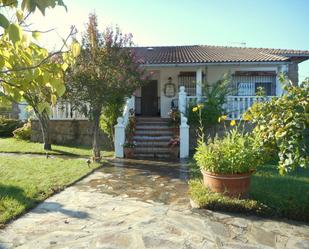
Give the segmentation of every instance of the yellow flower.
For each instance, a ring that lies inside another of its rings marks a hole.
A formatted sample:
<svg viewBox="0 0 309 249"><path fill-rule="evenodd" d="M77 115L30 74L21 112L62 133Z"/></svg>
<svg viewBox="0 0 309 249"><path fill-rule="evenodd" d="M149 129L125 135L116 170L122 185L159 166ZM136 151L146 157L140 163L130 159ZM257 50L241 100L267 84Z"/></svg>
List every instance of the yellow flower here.
<svg viewBox="0 0 309 249"><path fill-rule="evenodd" d="M235 120L231 120L230 125L231 126L235 126L236 125L236 121Z"/></svg>
<svg viewBox="0 0 309 249"><path fill-rule="evenodd" d="M199 104L196 106L200 109L203 108L204 105L203 104Z"/></svg>
<svg viewBox="0 0 309 249"><path fill-rule="evenodd" d="M252 119L251 118L249 114L245 113L244 113L242 117L242 118L244 121L248 121Z"/></svg>
<svg viewBox="0 0 309 249"><path fill-rule="evenodd" d="M196 112L198 109L198 107L193 107L192 110L194 112Z"/></svg>
<svg viewBox="0 0 309 249"><path fill-rule="evenodd" d="M222 115L222 116L218 118L218 122L221 123L219 122L224 121L228 118L227 117L226 115Z"/></svg>

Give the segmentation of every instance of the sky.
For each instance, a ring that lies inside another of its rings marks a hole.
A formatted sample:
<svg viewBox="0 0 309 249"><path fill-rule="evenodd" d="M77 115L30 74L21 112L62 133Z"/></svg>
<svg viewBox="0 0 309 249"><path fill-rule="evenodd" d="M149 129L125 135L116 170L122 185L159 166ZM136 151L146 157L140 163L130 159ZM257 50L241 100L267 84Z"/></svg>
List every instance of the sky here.
<svg viewBox="0 0 309 249"><path fill-rule="evenodd" d="M98 15L99 26L101 30L110 25L118 25L124 33L132 33L134 44L141 46L170 45L206 45L243 46L243 42L248 47L259 47L309 50L309 0L177 0L68 0L64 0L68 8L67 12L61 7L48 11L44 18L38 11L32 18L33 26L41 30L47 30L52 28L56 30L43 35L40 43L54 50L61 46L61 37L66 37L71 25L76 25L80 35L84 31L89 13L94 12ZM299 64L299 76L301 80L309 76L309 61Z"/></svg>

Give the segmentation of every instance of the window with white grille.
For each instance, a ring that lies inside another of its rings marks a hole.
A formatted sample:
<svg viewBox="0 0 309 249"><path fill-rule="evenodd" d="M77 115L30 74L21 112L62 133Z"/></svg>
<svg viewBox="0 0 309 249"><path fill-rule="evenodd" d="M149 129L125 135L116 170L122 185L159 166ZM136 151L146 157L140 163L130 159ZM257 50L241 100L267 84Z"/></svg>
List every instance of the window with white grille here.
<svg viewBox="0 0 309 249"><path fill-rule="evenodd" d="M260 72L254 72L250 71L246 72L244 71L240 71L238 72L234 72L236 73L232 76L232 80L236 95L243 96L255 96L261 90L268 96L274 96L276 91L276 74L274 71Z"/></svg>

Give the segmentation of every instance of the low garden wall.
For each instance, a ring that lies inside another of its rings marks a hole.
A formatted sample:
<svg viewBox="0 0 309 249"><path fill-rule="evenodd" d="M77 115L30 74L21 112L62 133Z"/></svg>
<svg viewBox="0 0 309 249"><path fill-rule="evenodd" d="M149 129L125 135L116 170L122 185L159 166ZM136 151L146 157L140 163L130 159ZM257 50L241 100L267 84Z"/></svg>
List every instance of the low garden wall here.
<svg viewBox="0 0 309 249"><path fill-rule="evenodd" d="M90 145L92 144L92 129L93 123L87 120L51 120L49 126L51 137L51 142L55 144L59 144ZM32 120L31 123L32 130L31 135L31 141L38 142L42 142L42 135L39 124L37 120ZM100 135L100 144L102 149L111 149L112 145L110 141L106 135L101 132Z"/></svg>
<svg viewBox="0 0 309 249"><path fill-rule="evenodd" d="M224 126L224 123L217 124L209 128L205 129L205 133L206 139L210 137L213 137L217 135L220 137L222 137L227 129L227 131L229 130L236 127L231 127L230 125L230 121L226 121ZM197 133L198 129L194 127L190 126L189 135L189 147L191 152L193 152L197 144L197 138L198 140ZM239 129L244 129L245 132L248 132L252 131L253 127L253 125L247 122L243 122L240 125Z"/></svg>

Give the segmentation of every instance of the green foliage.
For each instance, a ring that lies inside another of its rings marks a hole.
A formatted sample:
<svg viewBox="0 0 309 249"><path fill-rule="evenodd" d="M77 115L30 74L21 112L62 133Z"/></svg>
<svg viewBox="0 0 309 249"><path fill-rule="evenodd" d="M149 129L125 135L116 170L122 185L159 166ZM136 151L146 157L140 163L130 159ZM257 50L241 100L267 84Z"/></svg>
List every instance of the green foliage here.
<svg viewBox="0 0 309 249"><path fill-rule="evenodd" d="M231 174L240 173L246 173L256 169L261 163L262 153L258 137L254 137L248 134L244 134L240 132L235 128L229 132L222 138L215 137L214 139L210 139L207 144L200 140L198 141L198 145L194 157L199 167L204 170L215 173Z"/></svg>
<svg viewBox="0 0 309 249"><path fill-rule="evenodd" d="M199 120L199 113L193 111L193 107L198 104L202 104L204 108L201 108L201 114L203 127L206 128L211 126L217 123L218 118L224 114L223 106L226 100L226 96L231 92L231 88L229 87L230 79L230 75L226 74L219 80L213 84L206 84L203 88L203 96L205 96L204 100L199 103L191 102L188 109L188 116L189 124L196 127L196 126L200 125Z"/></svg>
<svg viewBox="0 0 309 249"><path fill-rule="evenodd" d="M62 0L50 0L46 1L38 0L0 0L0 9L6 11L1 13L15 13L15 17L9 20L8 15L0 15L0 25L3 29L3 32L0 31L0 89L3 89L0 96L2 98L17 102L24 100L32 107L40 122L43 133L43 141L49 143L48 134L47 124L49 115L51 110L50 106L55 104L58 97L62 96L65 90L63 75L67 65L74 63L74 59L78 54L79 50L77 41L73 41L71 47L68 47L68 40L74 31L74 28L59 51L51 53L46 49L37 44L35 39L38 39L38 31L29 31L29 26L26 22L26 18L38 9L44 16L46 8L53 8L58 5L63 6L66 8ZM64 51L65 47L68 50Z"/></svg>
<svg viewBox="0 0 309 249"><path fill-rule="evenodd" d="M23 124L20 122L21 121L16 119L12 119L2 118L0 117L0 137L8 137L13 136L13 131L20 127Z"/></svg>
<svg viewBox="0 0 309 249"><path fill-rule="evenodd" d="M262 145L269 149L269 151L275 151L278 153L279 161L279 173L284 174L298 167L308 167L309 161L309 80L307 80L299 86L288 85L284 87L285 93L282 97L274 99L268 102L254 104L244 115L245 118L251 120L256 126L254 130L255 134L261 137Z"/></svg>
<svg viewBox="0 0 309 249"><path fill-rule="evenodd" d="M102 109L102 114L100 118L100 127L104 133L108 135L109 138L112 142L114 139L114 127L117 123L117 118L121 116L123 108L124 103L124 99L121 99L117 100L116 98L116 101L109 101L111 102L105 104Z"/></svg>
<svg viewBox="0 0 309 249"><path fill-rule="evenodd" d="M16 139L26 140L30 140L31 138L31 124L32 123L28 122L26 123L22 126L23 127L17 128L17 129L13 131L13 134Z"/></svg>

